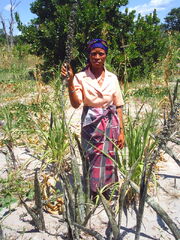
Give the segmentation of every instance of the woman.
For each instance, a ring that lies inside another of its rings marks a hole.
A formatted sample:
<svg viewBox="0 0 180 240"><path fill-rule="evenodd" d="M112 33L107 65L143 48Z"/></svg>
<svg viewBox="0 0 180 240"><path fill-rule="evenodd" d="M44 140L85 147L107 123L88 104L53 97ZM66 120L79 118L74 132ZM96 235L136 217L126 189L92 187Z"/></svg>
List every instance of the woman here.
<svg viewBox="0 0 180 240"><path fill-rule="evenodd" d="M115 145L122 149L124 146L124 135L123 126L122 107L124 103L123 100L117 77L112 73L106 70L104 65L108 51L107 42L101 39L95 39L88 43L87 52L88 50L88 65L84 70L74 75L71 67L69 67L68 73L68 86L70 101L73 107L77 108L82 104L84 105L81 120L81 137L82 147L85 157L89 164L90 184L91 193L94 197L97 191L106 185L110 185L118 180L117 175L116 168L113 161L116 161L116 157ZM67 71L65 66L63 65L61 72L62 76L67 76Z"/></svg>

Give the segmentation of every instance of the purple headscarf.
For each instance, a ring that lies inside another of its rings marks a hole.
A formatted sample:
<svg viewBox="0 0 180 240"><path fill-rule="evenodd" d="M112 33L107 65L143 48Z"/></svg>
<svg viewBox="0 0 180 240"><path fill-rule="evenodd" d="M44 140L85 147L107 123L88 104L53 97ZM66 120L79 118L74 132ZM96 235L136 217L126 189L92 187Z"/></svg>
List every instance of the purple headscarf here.
<svg viewBox="0 0 180 240"><path fill-rule="evenodd" d="M108 49L107 42L101 39L93 39L92 41L88 42L87 50L88 54L90 53L92 49L96 48L100 48L105 50L105 51L107 55Z"/></svg>

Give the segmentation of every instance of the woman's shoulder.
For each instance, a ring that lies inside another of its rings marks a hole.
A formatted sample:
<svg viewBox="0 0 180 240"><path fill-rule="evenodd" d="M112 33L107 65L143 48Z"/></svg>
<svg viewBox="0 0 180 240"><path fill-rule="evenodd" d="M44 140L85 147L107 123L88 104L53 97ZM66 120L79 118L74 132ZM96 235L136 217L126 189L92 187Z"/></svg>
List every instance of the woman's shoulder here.
<svg viewBox="0 0 180 240"><path fill-rule="evenodd" d="M87 68L83 68L83 69L76 73L75 76L79 78L87 76Z"/></svg>
<svg viewBox="0 0 180 240"><path fill-rule="evenodd" d="M109 72L106 68L106 72L107 76L112 78L117 79L117 75L114 73L110 71Z"/></svg>

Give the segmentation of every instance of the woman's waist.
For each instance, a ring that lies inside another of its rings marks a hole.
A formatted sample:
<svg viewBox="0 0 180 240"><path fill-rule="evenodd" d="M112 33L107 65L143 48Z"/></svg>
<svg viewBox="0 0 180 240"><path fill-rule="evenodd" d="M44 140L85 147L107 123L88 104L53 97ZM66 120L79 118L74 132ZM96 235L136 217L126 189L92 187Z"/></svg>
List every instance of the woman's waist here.
<svg viewBox="0 0 180 240"><path fill-rule="evenodd" d="M89 109L93 110L94 108L95 111L100 110L102 112L109 110L116 110L116 106L114 104L110 104L108 105L100 105L94 106L90 105L92 106L88 105L84 105L83 108L84 110Z"/></svg>
<svg viewBox="0 0 180 240"><path fill-rule="evenodd" d="M114 105L110 105L105 107L100 107L84 106L83 109L82 118L81 118L83 125L86 125L96 123L102 120L103 119L112 119L110 120L114 119L114 116L117 120L117 115L116 106Z"/></svg>
<svg viewBox="0 0 180 240"><path fill-rule="evenodd" d="M91 99L85 98L83 100L83 105L85 106L97 108L105 108L109 106L109 105L113 105L113 100L106 97L98 98L95 97Z"/></svg>

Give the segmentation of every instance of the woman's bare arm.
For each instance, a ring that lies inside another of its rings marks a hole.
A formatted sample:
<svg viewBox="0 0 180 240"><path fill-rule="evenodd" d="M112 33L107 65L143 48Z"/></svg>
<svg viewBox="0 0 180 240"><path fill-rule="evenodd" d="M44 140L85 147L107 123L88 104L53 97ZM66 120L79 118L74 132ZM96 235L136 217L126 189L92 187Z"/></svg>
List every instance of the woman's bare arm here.
<svg viewBox="0 0 180 240"><path fill-rule="evenodd" d="M117 107L117 112L120 122L120 134L118 140L118 145L121 150L124 146L125 144L124 126L123 123L123 111L122 107L118 108Z"/></svg>
<svg viewBox="0 0 180 240"><path fill-rule="evenodd" d="M81 104L76 93L73 82L74 74L72 69L70 65L66 66L66 64L63 64L61 70L61 75L65 78L66 78L68 74L67 83L69 92L69 96L71 104L74 108L78 108L80 105Z"/></svg>

